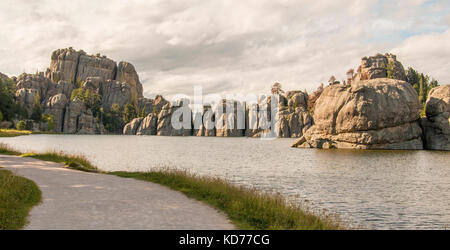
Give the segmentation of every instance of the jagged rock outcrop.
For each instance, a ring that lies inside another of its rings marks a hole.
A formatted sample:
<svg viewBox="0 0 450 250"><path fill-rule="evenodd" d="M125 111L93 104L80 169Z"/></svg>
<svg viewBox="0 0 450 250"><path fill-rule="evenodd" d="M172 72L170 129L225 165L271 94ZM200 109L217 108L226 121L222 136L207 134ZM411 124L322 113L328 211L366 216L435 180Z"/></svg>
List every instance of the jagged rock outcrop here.
<svg viewBox="0 0 450 250"><path fill-rule="evenodd" d="M197 114L198 116L200 127L196 130L193 131L193 135L198 136L205 136L207 137L216 136L215 125L215 113L211 106L212 105L206 105L203 107L203 111L201 114ZM194 121L195 123L195 119L194 117Z"/></svg>
<svg viewBox="0 0 450 250"><path fill-rule="evenodd" d="M129 103L133 103L131 92L131 86L125 82L121 82L113 80L108 80L102 84L100 92L101 97L102 105L105 111L109 111L113 104L117 104L122 107Z"/></svg>
<svg viewBox="0 0 450 250"><path fill-rule="evenodd" d="M437 150L450 150L450 85L443 85L445 86L434 87L430 92L426 104L426 118L422 118L422 126L424 130L424 144L426 149Z"/></svg>
<svg viewBox="0 0 450 250"><path fill-rule="evenodd" d="M34 74L27 74L25 73L20 75L17 80L16 87L17 90L24 89L31 89L36 90L36 91L39 96L39 101L43 101L47 95L47 91L53 87L53 83L49 79L44 76L44 73L40 72L42 73Z"/></svg>
<svg viewBox="0 0 450 250"><path fill-rule="evenodd" d="M102 133L103 129L101 125L97 123L97 122L90 109L87 109L84 103L77 99L69 102L65 109L64 121L63 130L64 133L77 134L93 134Z"/></svg>
<svg viewBox="0 0 450 250"><path fill-rule="evenodd" d="M324 90L323 83L319 88L310 95L308 97L308 107L307 105L308 110L312 113L314 113L314 107L317 100L320 96Z"/></svg>
<svg viewBox="0 0 450 250"><path fill-rule="evenodd" d="M150 114L143 119L138 128L136 131L136 135L156 135L157 133L157 125L158 125L157 121L158 117L157 115L152 113L153 114Z"/></svg>
<svg viewBox="0 0 450 250"><path fill-rule="evenodd" d="M138 105L138 100L143 97L143 88L141 83L140 82L139 77L133 65L127 62L120 62L117 67L116 80L121 82L125 82L129 84L131 87L131 96L134 101L135 101L134 105Z"/></svg>
<svg viewBox="0 0 450 250"><path fill-rule="evenodd" d="M369 57L363 57L360 68L357 73L355 77L355 81L366 80L381 78L388 78L401 80L406 82L406 74L404 69L401 63L397 60L395 55L388 53L384 54L386 55L379 54Z"/></svg>
<svg viewBox="0 0 450 250"><path fill-rule="evenodd" d="M76 51L71 48L66 49L59 49L52 52L51 58L50 69L46 72L48 77L54 82L58 82L61 80L67 81L73 83L76 81L76 77L79 61L80 56L87 54L83 51Z"/></svg>
<svg viewBox="0 0 450 250"><path fill-rule="evenodd" d="M320 148L347 148L370 149L422 149L422 131L419 125L419 119L420 107L417 93L408 82L382 78L356 82L350 86L334 85L326 87L315 104L314 121L315 125L306 132L293 146Z"/></svg>
<svg viewBox="0 0 450 250"><path fill-rule="evenodd" d="M219 106L217 111L215 115L216 119L216 136L221 137L240 137L244 136L245 130L245 110L241 103L236 101L227 100L223 100L222 105Z"/></svg>
<svg viewBox="0 0 450 250"><path fill-rule="evenodd" d="M167 103L162 109L158 116L158 118L157 135L162 136L190 136L192 131L192 123L190 128L185 129L187 128L182 127L179 129L174 128L172 124L173 114L174 112L183 106L183 102L180 102L175 106L170 103ZM180 118L179 116L181 122L183 118L184 119L181 115Z"/></svg>
<svg viewBox="0 0 450 250"><path fill-rule="evenodd" d="M143 98L143 90L142 85L139 80L139 77L133 65L127 62L121 62L118 64L105 56L95 55L87 55L83 50L77 51L71 48L66 49L60 49L53 52L52 54L50 67L45 75L54 82L58 82L62 80L68 81L78 87L80 83L89 81L96 84L96 89L102 88L107 89L113 86L118 91L123 90L116 87L120 86L129 86L129 95L124 99L130 99L135 106L137 107L140 98ZM117 94L109 94L115 96ZM105 102L109 104L109 100Z"/></svg>
<svg viewBox="0 0 450 250"><path fill-rule="evenodd" d="M143 119L144 118L136 118L132 120L132 121L125 125L124 129L123 130L123 134L126 135L135 135Z"/></svg>
<svg viewBox="0 0 450 250"><path fill-rule="evenodd" d="M47 99L43 107L45 115L46 114L53 115L54 127L53 131L55 132L59 132L63 131L65 108L69 102L65 94L61 93L59 93Z"/></svg>
<svg viewBox="0 0 450 250"><path fill-rule="evenodd" d="M20 105L21 106L27 110L29 116L30 115L35 104L35 100L39 98L39 94L38 90L34 89L24 88L22 88L17 90L15 96L16 100Z"/></svg>

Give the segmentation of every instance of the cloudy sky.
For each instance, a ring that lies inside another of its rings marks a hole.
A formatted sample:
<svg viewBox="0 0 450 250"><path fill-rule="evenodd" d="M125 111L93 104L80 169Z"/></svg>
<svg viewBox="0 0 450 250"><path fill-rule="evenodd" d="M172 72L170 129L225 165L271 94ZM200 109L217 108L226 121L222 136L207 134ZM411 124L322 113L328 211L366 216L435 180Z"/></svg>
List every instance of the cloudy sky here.
<svg viewBox="0 0 450 250"><path fill-rule="evenodd" d="M103 0L97 1L35 0L0 0L0 71L11 76L25 72L32 73L45 70L49 65L51 52L58 48L72 47L93 54L98 52L118 61L128 61L134 64L144 86L145 95L149 97L157 93L169 96L180 93L192 95L194 85L203 86L203 93L267 93L274 81L281 82L286 90L300 89L313 90L332 75L343 80L348 68L356 68L362 56L388 52L396 53L405 67L411 66L436 78L442 83L450 83L450 0L345 0L333 1L325 0L147 0L143 1Z"/></svg>

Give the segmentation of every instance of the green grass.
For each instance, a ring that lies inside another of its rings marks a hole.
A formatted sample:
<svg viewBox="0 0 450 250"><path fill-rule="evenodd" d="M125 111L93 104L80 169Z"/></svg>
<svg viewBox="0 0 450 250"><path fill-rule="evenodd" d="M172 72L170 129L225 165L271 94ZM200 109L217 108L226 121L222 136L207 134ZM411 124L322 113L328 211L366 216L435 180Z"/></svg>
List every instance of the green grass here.
<svg viewBox="0 0 450 250"><path fill-rule="evenodd" d="M24 135L28 135L32 133L31 131L25 130L6 129L5 129L0 129L0 137L15 137Z"/></svg>
<svg viewBox="0 0 450 250"><path fill-rule="evenodd" d="M13 173L7 170L0 169L0 230L18 230L27 224L27 217L30 209L41 201L41 192L34 182L25 178L13 175Z"/></svg>
<svg viewBox="0 0 450 250"><path fill-rule="evenodd" d="M45 161L57 162L58 163L63 163L72 169L88 172L101 172L97 168L90 163L84 156L64 154L60 152L49 152L45 153L27 153L19 155L25 157L29 157Z"/></svg>
<svg viewBox="0 0 450 250"><path fill-rule="evenodd" d="M0 143L0 154L13 155L24 157L28 157L37 159L45 161L57 162L58 163L64 163L69 168L82 171L89 172L100 172L92 163L83 156L77 155L73 155L65 154L61 152L32 153L22 153L10 148L9 146L3 143Z"/></svg>
<svg viewBox="0 0 450 250"><path fill-rule="evenodd" d="M145 173L135 172L111 172L110 174L127 178L132 178L157 183L171 188L171 189L179 191L190 197L209 204L225 213L229 218L239 229L274 230L333 230L346 229L346 226L334 215L328 215L324 213L315 213L306 208L299 205L289 204L281 195L269 194L252 189L236 186L224 180L218 178L204 177L189 173L185 171L175 170L164 169Z"/></svg>

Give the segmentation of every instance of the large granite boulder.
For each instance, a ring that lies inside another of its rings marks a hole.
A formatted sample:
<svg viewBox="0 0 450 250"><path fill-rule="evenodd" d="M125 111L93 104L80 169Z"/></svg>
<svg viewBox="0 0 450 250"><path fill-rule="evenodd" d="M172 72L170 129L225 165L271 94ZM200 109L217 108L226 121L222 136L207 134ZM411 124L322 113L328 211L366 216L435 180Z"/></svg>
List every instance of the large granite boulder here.
<svg viewBox="0 0 450 250"><path fill-rule="evenodd" d="M44 107L44 113L53 116L54 128L54 132L62 132L63 130L64 114L66 105L69 103L68 99L65 94L60 93L48 98L44 104L43 109Z"/></svg>
<svg viewBox="0 0 450 250"><path fill-rule="evenodd" d="M404 69L401 63L397 60L395 55L388 53L384 54L386 55L379 54L370 57L366 57L362 58L361 65L359 70L355 77L355 81L366 80L381 78L388 78L401 80L406 82L406 74Z"/></svg>
<svg viewBox="0 0 450 250"><path fill-rule="evenodd" d="M422 119L422 124L424 131L424 140L426 149L437 150L450 150L450 85L444 85L432 89L429 94L426 104L426 118Z"/></svg>
<svg viewBox="0 0 450 250"><path fill-rule="evenodd" d="M347 148L370 149L422 149L422 132L419 122L420 107L417 94L410 84L403 81L384 78L355 82L351 86L337 85L332 85L325 88L315 105L314 120L315 125L306 132L293 146L320 148Z"/></svg>

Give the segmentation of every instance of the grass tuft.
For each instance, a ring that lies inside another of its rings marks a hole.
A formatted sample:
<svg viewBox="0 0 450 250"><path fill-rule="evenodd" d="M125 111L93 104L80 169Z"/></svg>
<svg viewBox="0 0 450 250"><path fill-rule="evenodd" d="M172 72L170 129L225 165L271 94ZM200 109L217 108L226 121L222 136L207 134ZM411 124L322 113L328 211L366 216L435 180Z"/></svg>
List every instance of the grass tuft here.
<svg viewBox="0 0 450 250"><path fill-rule="evenodd" d="M32 132L28 130L24 130L6 129L0 129L0 137L15 137L24 135L28 135L32 134Z"/></svg>
<svg viewBox="0 0 450 250"><path fill-rule="evenodd" d="M11 155L20 155L21 153L14 150L6 144L2 143L0 143L0 154Z"/></svg>
<svg viewBox="0 0 450 250"><path fill-rule="evenodd" d="M18 176L13 175L11 171L0 169L0 230L18 230L27 224L27 217L30 209L41 201L41 192L36 184L31 180Z"/></svg>
<svg viewBox="0 0 450 250"><path fill-rule="evenodd" d="M27 153L19 155L25 157L29 157L45 161L57 162L58 163L63 163L69 168L81 171L90 172L100 172L85 156L77 155L73 155L65 154L61 152L48 152L46 153Z"/></svg>
<svg viewBox="0 0 450 250"><path fill-rule="evenodd" d="M315 213L306 208L299 205L290 204L280 195L263 193L254 189L239 187L219 178L205 177L197 175L181 170L162 169L145 173L135 172L111 172L110 174L122 177L131 178L158 183L183 193L189 197L205 202L226 213L232 222L241 229L272 230L335 230L344 229L347 227L336 216L328 215L324 212L320 213Z"/></svg>
<svg viewBox="0 0 450 250"><path fill-rule="evenodd" d="M0 143L0 154L21 156L22 157L28 157L37 159L45 161L57 162L58 163L63 163L69 168L82 171L89 172L100 172L85 156L77 155L73 155L65 154L61 152L34 153L23 153L16 151L4 143Z"/></svg>

